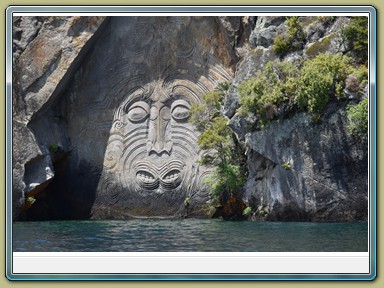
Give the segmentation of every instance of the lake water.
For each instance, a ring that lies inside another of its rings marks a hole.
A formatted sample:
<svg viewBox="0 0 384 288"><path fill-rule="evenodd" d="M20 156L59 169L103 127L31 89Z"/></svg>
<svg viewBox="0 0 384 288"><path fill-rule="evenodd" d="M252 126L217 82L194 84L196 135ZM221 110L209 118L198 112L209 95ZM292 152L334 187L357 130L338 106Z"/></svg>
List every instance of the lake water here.
<svg viewBox="0 0 384 288"><path fill-rule="evenodd" d="M364 252L368 251L368 222L348 223L280 222L239 222L225 221L218 219L189 219L167 220L139 219L123 221L118 220L110 221L56 221L34 222L17 222L13 224L13 252L41 251L52 252L184 252L192 251L197 252Z"/></svg>

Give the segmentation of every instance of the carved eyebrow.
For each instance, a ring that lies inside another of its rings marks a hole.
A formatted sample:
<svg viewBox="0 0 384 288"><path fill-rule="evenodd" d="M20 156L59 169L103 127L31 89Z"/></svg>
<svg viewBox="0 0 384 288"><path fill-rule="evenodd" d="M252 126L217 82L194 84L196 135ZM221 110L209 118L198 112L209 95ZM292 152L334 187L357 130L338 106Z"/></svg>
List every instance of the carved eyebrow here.
<svg viewBox="0 0 384 288"><path fill-rule="evenodd" d="M187 108L191 108L191 104L189 103L190 102L184 99L180 99L175 101L172 104L172 111L176 106L183 105L181 106L186 106Z"/></svg>
<svg viewBox="0 0 384 288"><path fill-rule="evenodd" d="M150 97L152 93L146 93L147 91L142 88L138 88L128 96L128 97L125 101L124 106L123 104L123 109L126 113L130 106L132 105L136 102L141 101L147 101ZM141 90L141 94L140 92Z"/></svg>
<svg viewBox="0 0 384 288"><path fill-rule="evenodd" d="M196 101L193 97L189 95L185 95L180 93L174 93L170 95L170 100L174 102L172 103L179 101L183 101L189 104L189 106ZM172 106L174 105L173 103Z"/></svg>
<svg viewBox="0 0 384 288"><path fill-rule="evenodd" d="M199 96L197 95L201 95L199 93L190 87L183 85L179 84L181 85L176 85L172 87L171 97L181 97L185 99L191 103L201 103L201 100Z"/></svg>
<svg viewBox="0 0 384 288"><path fill-rule="evenodd" d="M119 105L114 114L114 119L121 119L122 115L127 113L129 109L135 102L142 101L146 102L153 92L153 90L147 90L142 87L139 86L129 90L127 94L128 94L128 97Z"/></svg>

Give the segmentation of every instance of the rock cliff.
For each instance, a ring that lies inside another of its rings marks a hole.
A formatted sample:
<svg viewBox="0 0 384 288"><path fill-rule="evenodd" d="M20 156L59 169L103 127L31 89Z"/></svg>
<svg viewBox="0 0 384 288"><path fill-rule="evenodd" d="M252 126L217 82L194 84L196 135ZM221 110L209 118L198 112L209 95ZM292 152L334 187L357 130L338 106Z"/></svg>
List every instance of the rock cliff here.
<svg viewBox="0 0 384 288"><path fill-rule="evenodd" d="M111 218L192 216L205 217L210 216L209 195L203 181L210 171L197 163L203 152L196 145L197 134L188 121L188 112L193 103L199 103L203 94L215 88L218 83L228 80L232 83L226 96L224 109L229 125L246 144L249 175L241 196L254 211L253 218L272 220L357 220L367 219L368 163L368 144L357 140L347 132L346 104L359 97L349 91L347 100L329 104L320 121L314 121L308 113L299 110L289 117L281 117L267 123L263 129L251 129L249 117L237 113L239 102L238 85L256 74L271 60L300 60L313 58L319 53L345 53L347 49L340 35L341 28L350 20L344 16L320 21L314 17L300 17L306 34L302 46L282 57L277 55L272 48L275 37L287 30L286 17L15 17L13 33L13 209L13 219L41 220L47 219Z"/></svg>
<svg viewBox="0 0 384 288"><path fill-rule="evenodd" d="M69 82L72 74L76 69L93 42L96 31L101 27L104 17L14 17L13 22L13 136L13 190L12 195L13 205L12 209L14 218L20 218L25 210L31 206L35 196L43 192L55 174L49 147L40 144L42 140L38 139L30 127L34 118L48 106L54 105ZM41 127L44 131L44 139L49 142L57 134L65 133L60 126L53 126L58 121L53 121L51 127Z"/></svg>
<svg viewBox="0 0 384 288"><path fill-rule="evenodd" d="M250 37L251 50L240 62L226 100L226 114L230 119L229 124L239 137L245 140L248 160L249 176L245 186L243 198L257 212L253 215L256 219L301 221L318 220L358 220L367 219L368 163L368 145L361 139L357 140L348 133L348 118L344 107L357 96L352 92L346 91L348 100L330 103L319 121L314 121L309 113L296 111L288 117L283 115L266 124L264 128L253 131L248 127L252 120L237 113L239 94L236 88L243 81L257 74L268 62L276 59L292 61L300 61L313 58L320 53L345 53L347 49L341 35L342 28L351 20L342 16L332 19L319 19L315 17L302 17L300 20L303 25L306 37L302 48L280 57L274 53L273 42L276 36L285 32L287 28L285 17L258 17L256 25ZM361 97L367 97L366 91Z"/></svg>

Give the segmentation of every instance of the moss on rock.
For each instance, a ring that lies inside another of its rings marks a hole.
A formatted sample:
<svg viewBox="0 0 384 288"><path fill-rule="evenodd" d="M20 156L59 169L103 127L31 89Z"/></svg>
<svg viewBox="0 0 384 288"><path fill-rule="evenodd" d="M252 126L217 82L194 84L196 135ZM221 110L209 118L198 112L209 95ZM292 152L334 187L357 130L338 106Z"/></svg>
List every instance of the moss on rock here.
<svg viewBox="0 0 384 288"><path fill-rule="evenodd" d="M325 53L328 49L331 43L331 40L336 36L333 34L331 34L314 43L306 49L306 54L308 58L312 59L321 53Z"/></svg>

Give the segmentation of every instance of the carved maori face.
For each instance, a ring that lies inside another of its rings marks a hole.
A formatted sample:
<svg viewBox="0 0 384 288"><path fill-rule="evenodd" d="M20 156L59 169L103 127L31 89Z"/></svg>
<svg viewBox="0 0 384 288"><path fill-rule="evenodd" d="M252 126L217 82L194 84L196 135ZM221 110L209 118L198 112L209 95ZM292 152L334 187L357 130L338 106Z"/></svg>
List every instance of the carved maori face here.
<svg viewBox="0 0 384 288"><path fill-rule="evenodd" d="M124 104L118 121L122 121L128 139L132 139L129 143L129 149L132 153L127 153L124 165L124 180L128 186L133 186L134 190L150 193L165 193L173 191L180 186L190 171L192 162L196 157L196 136L188 122L190 108L193 100L183 95L170 93L158 83L148 89L140 90L130 96Z"/></svg>
<svg viewBox="0 0 384 288"><path fill-rule="evenodd" d="M113 125L110 133L104 165L104 169L109 178L114 177L110 181L106 180L104 185L109 195L117 203L125 207L132 205L136 209L141 206L141 214L145 210L144 214L161 213L161 209L166 209L165 214L178 212L186 197L193 197L197 201L203 202L207 200L207 193L201 189L201 178L205 170L197 164L200 157L200 151L196 143L198 136L194 130L193 125L188 122L190 107L200 99L191 90L185 89L180 89L155 82L133 90L118 107L115 113ZM115 188L117 182L121 183L122 188ZM161 206L160 212L157 205Z"/></svg>
<svg viewBox="0 0 384 288"><path fill-rule="evenodd" d="M221 25L215 17L154 17L111 17L85 61L79 69L69 100L75 103L71 106L79 117L71 121L72 146L76 148L72 154L75 160L70 173L81 175L82 166L95 167L95 172L87 173L91 179L75 186L74 193L80 198L79 202L88 197L92 202L92 214L94 218L121 218L155 216L178 216L186 214L184 202L188 196L188 215L205 216L206 203L211 199L203 179L209 175L209 168L199 165L202 154L197 145L198 134L188 121L190 106L201 101L200 97L216 87L218 83L230 80L232 76L230 65L235 60L231 45L227 45L228 40L222 32Z"/></svg>

